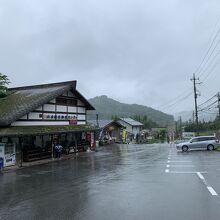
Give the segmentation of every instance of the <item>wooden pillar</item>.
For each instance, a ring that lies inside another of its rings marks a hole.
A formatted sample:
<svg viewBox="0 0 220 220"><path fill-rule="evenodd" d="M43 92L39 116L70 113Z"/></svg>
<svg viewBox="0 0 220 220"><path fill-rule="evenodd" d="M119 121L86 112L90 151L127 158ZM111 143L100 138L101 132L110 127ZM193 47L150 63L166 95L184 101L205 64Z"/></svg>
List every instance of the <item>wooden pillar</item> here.
<svg viewBox="0 0 220 220"><path fill-rule="evenodd" d="M63 147L64 150L65 148L65 154L68 154L69 150L68 152L67 146L68 148L67 143L67 133L63 134L64 136L64 143L62 147ZM62 140L62 136L61 134L61 138ZM63 152L64 152L64 151L63 150Z"/></svg>
<svg viewBox="0 0 220 220"><path fill-rule="evenodd" d="M20 167L22 167L23 157L23 152L22 141L21 137L19 137L19 141L20 155Z"/></svg>
<svg viewBox="0 0 220 220"><path fill-rule="evenodd" d="M67 132L65 135L65 144L67 144L68 140L67 142ZM66 147L68 146L64 146Z"/></svg>
<svg viewBox="0 0 220 220"><path fill-rule="evenodd" d="M77 150L77 142L76 133L74 133L74 140L75 146L74 151L76 154Z"/></svg>
<svg viewBox="0 0 220 220"><path fill-rule="evenodd" d="M53 135L51 135L51 156L52 160L54 157L53 153L54 155L53 149L54 151L53 144L53 138L54 140Z"/></svg>
<svg viewBox="0 0 220 220"><path fill-rule="evenodd" d="M41 147L44 147L44 135L42 135L41 138Z"/></svg>

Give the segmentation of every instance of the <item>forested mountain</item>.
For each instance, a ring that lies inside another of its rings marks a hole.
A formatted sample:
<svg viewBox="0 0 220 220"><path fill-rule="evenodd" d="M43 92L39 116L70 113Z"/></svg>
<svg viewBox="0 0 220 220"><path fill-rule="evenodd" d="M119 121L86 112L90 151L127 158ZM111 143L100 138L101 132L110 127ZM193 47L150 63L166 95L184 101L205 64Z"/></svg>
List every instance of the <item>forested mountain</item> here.
<svg viewBox="0 0 220 220"><path fill-rule="evenodd" d="M96 110L94 111L88 111L88 119L95 119L97 113L99 115L99 119L111 119L117 117L133 117L138 116L143 117L145 116L150 120L157 123L160 126L165 126L170 123L174 121L174 117L173 116L154 109L146 106L134 104L127 104L121 103L108 97L104 95L102 96L98 96L89 100L90 103L94 106Z"/></svg>

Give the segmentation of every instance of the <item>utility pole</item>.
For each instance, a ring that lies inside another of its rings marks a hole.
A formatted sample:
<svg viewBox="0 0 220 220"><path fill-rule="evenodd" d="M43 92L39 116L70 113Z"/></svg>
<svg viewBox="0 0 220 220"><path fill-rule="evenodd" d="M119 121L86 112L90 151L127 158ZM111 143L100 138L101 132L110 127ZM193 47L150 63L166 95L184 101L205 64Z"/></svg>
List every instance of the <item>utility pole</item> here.
<svg viewBox="0 0 220 220"><path fill-rule="evenodd" d="M194 90L194 94L195 106L195 112L196 126L196 135L199 135L198 128L198 114L197 99L198 96L196 88L196 84L199 84L195 82L199 80L199 78L195 78L195 74L193 74L193 78L190 80L193 81Z"/></svg>
<svg viewBox="0 0 220 220"><path fill-rule="evenodd" d="M194 133L195 131L195 114L193 110L192 116L193 130Z"/></svg>
<svg viewBox="0 0 220 220"><path fill-rule="evenodd" d="M219 111L218 116L219 122L220 120L220 93L219 91L217 95L218 99L218 109Z"/></svg>
<svg viewBox="0 0 220 220"><path fill-rule="evenodd" d="M99 129L99 116L100 115L96 114L96 124Z"/></svg>
<svg viewBox="0 0 220 220"><path fill-rule="evenodd" d="M193 110L192 116L193 126L195 122L195 114Z"/></svg>

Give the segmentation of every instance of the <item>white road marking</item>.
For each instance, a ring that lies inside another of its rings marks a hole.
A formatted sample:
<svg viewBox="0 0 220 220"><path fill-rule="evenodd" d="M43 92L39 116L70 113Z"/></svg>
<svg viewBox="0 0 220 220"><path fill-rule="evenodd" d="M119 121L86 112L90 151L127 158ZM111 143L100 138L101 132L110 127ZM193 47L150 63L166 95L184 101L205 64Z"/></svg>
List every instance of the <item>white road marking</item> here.
<svg viewBox="0 0 220 220"><path fill-rule="evenodd" d="M210 186L209 185L202 174L200 173L202 172L198 172L195 174L197 174L199 178L203 181L204 185L206 185L206 186L208 190L211 194L211 195L215 196L219 196L218 195L214 189Z"/></svg>
<svg viewBox="0 0 220 220"><path fill-rule="evenodd" d="M197 172L191 171L171 171L168 173L175 174L197 174ZM207 171L200 171L200 173L207 173Z"/></svg>
<svg viewBox="0 0 220 220"><path fill-rule="evenodd" d="M172 167L196 167L194 165L190 165L187 164L183 165L172 165Z"/></svg>
<svg viewBox="0 0 220 220"><path fill-rule="evenodd" d="M218 195L215 191L211 186L207 186L207 188L212 195L214 196L218 196Z"/></svg>
<svg viewBox="0 0 220 220"><path fill-rule="evenodd" d="M197 172L197 174L201 180L204 180L205 179L203 175L199 172Z"/></svg>
<svg viewBox="0 0 220 220"><path fill-rule="evenodd" d="M168 169L165 170L166 173L175 174L197 174L197 175L202 181L206 186L208 190L211 194L213 196L218 196L218 195L214 189L210 186L209 185L202 174L203 173L207 173L207 171L194 172L190 171L171 171ZM190 160L176 160L179 158L178 155L174 154L171 153L174 153L170 151L168 157L168 159L167 163L184 163L193 162ZM167 168L174 167L196 167L193 165L186 165L188 164L182 165L171 165L167 164L166 166ZM171 160L171 156L172 158L173 160Z"/></svg>

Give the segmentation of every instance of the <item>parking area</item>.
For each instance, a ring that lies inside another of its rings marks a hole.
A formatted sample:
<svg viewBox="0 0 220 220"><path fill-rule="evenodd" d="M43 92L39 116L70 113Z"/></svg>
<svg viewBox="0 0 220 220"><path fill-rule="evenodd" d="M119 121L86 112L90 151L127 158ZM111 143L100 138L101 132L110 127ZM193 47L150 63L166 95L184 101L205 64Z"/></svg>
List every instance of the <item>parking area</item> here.
<svg viewBox="0 0 220 220"><path fill-rule="evenodd" d="M69 160L58 161L42 165L31 167L14 172L6 173L0 176L0 219L74 219L109 220L114 219L125 220L161 219L170 220L216 220L220 219L220 214L219 210L220 202L220 153L216 151L200 151L178 152L173 145L164 144L146 145L116 145L101 147L98 152L91 152L83 154Z"/></svg>
<svg viewBox="0 0 220 220"><path fill-rule="evenodd" d="M175 145L170 145L169 153L167 157L167 161L165 171L165 173L172 174L189 174L196 175L201 181L207 189L212 196L218 196L218 194L214 188L213 189L213 185L220 193L220 185L217 177L219 177L220 166L219 159L220 154L216 151L196 150L192 150L187 152L183 152L180 150L177 151Z"/></svg>

